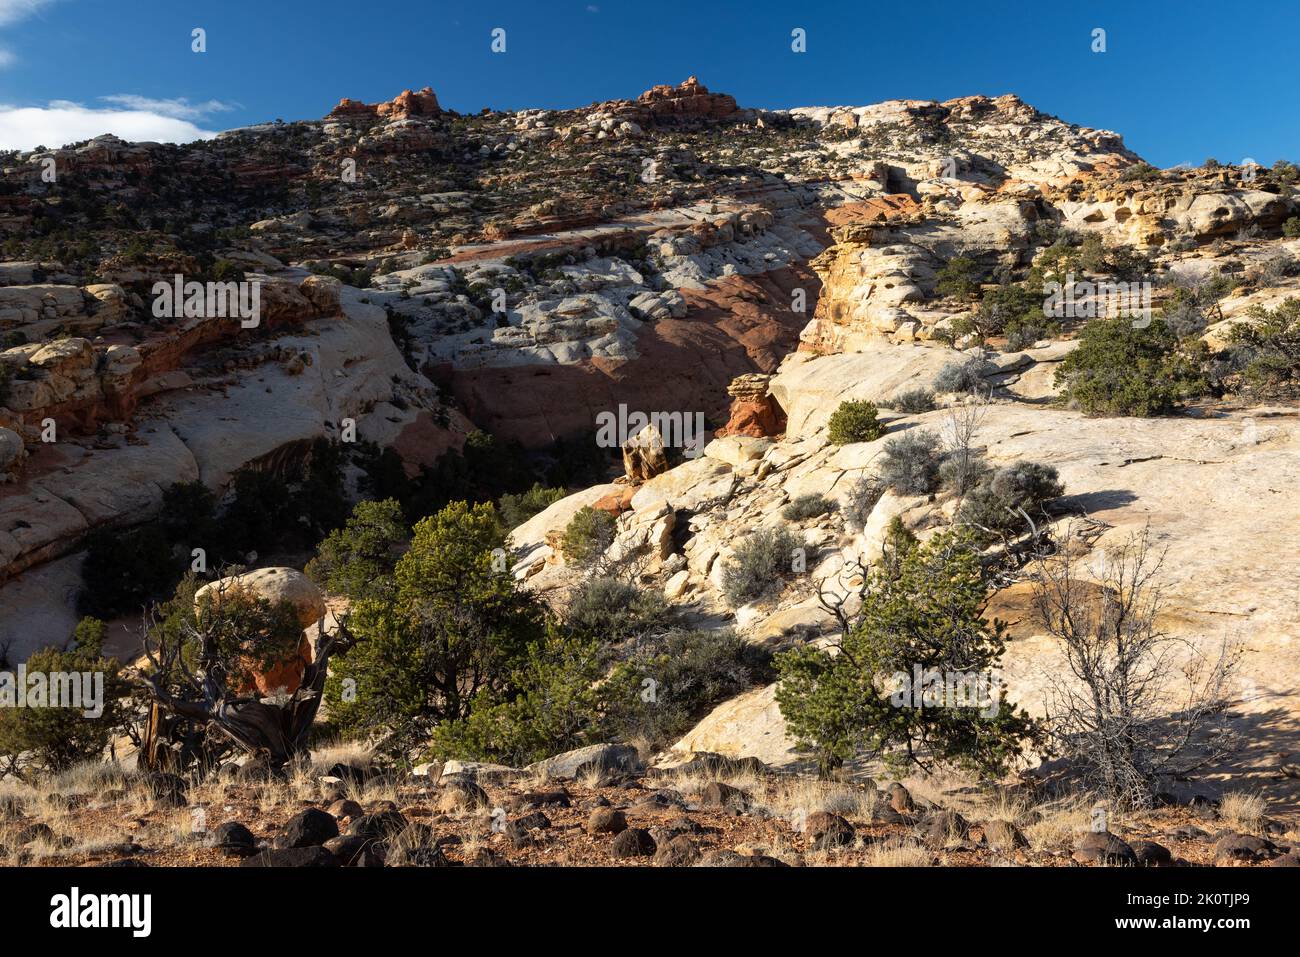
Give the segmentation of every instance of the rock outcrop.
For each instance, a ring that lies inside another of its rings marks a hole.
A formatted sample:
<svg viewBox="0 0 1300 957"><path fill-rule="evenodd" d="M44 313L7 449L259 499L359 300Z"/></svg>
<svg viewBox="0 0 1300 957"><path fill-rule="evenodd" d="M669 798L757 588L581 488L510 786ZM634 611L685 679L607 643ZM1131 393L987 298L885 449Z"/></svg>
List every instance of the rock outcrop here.
<svg viewBox="0 0 1300 957"><path fill-rule="evenodd" d="M676 87L668 85L657 85L641 94L635 102L652 121L666 122L697 119L710 120L724 119L735 114L738 108L734 97L724 94L711 93L693 74Z"/></svg>
<svg viewBox="0 0 1300 957"><path fill-rule="evenodd" d="M369 104L347 98L342 99L330 112L327 116L334 118L369 117L384 119L405 119L409 117L432 117L441 115L443 111L433 90L427 86L418 91L405 90L391 101Z"/></svg>
<svg viewBox="0 0 1300 957"><path fill-rule="evenodd" d="M728 420L724 426L715 433L717 437L742 436L755 438L777 436L786 430L786 414L769 390L771 375L754 373L737 377L728 385L727 392L732 399Z"/></svg>

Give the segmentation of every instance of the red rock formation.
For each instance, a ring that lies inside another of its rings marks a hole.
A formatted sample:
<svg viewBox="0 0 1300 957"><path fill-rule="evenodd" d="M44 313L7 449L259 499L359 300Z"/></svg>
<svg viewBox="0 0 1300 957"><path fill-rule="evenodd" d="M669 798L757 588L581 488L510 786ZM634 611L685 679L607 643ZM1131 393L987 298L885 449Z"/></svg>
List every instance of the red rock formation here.
<svg viewBox="0 0 1300 957"><path fill-rule="evenodd" d="M416 92L406 89L390 102L376 105L379 116L398 119L413 116L436 116L443 112L433 90L427 86Z"/></svg>
<svg viewBox="0 0 1300 957"><path fill-rule="evenodd" d="M679 86L657 85L643 93L637 98L637 105L647 112L650 118L659 120L688 118L721 119L736 113L738 108L734 96L712 93L692 75Z"/></svg>
<svg viewBox="0 0 1300 957"><path fill-rule="evenodd" d="M291 694L299 688L303 674L312 661L312 642L304 635L296 656L268 665L245 658L240 658L240 664L247 670L235 679L233 691L240 694L248 694L255 690L262 695L281 693Z"/></svg>
<svg viewBox="0 0 1300 957"><path fill-rule="evenodd" d="M337 118L358 117L363 118L369 117L389 119L401 119L414 116L436 116L441 114L442 110L433 90L427 86L418 91L405 90L391 101L374 104L368 104L348 98L343 98L327 116Z"/></svg>
<svg viewBox="0 0 1300 957"><path fill-rule="evenodd" d="M768 389L771 376L766 374L747 374L738 377L731 382L727 390L732 399L729 421L715 434L719 437L727 436L772 437L784 433L786 425L786 415Z"/></svg>
<svg viewBox="0 0 1300 957"><path fill-rule="evenodd" d="M636 491L636 486L630 485L619 491L611 493L599 499L591 505L593 509L605 511L614 517L618 516L631 508L631 501Z"/></svg>
<svg viewBox="0 0 1300 957"><path fill-rule="evenodd" d="M838 226L865 223L883 222L896 219L904 219L921 215L923 207L908 194L887 194L882 196L870 198L857 202L849 203L828 210L822 215L829 226Z"/></svg>
<svg viewBox="0 0 1300 957"><path fill-rule="evenodd" d="M516 439L528 449L593 430L599 413L626 403L631 410L702 411L711 421L723 421L728 413L727 384L744 372L774 372L783 357L794 351L808 315L789 310L793 287L805 288L811 309L821 282L802 264L748 277L734 276L715 281L704 289L681 289L689 308L688 319L664 319L647 325L637 333L637 358L628 360L600 358L564 365L538 365L456 369L448 367L426 369L451 393L474 422L501 438Z"/></svg>

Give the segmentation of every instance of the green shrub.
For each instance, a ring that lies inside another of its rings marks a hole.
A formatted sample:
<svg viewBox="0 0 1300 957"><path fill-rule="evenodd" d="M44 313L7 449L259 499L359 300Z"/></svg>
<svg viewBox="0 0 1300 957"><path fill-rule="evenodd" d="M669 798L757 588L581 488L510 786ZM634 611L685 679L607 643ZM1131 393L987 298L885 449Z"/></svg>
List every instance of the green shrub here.
<svg viewBox="0 0 1300 957"><path fill-rule="evenodd" d="M0 756L9 769L26 774L60 772L79 762L99 760L112 738L122 731L129 715L123 702L131 690L122 676L119 661L103 656L106 625L96 618L83 618L74 629L69 650L46 648L34 652L26 662L27 675L45 674L47 696L58 679L61 691L66 685L53 674L90 673L91 686L78 683L75 693L88 692L91 698L102 695L98 701L81 698L78 707L50 706L57 703L46 697L44 708L29 700L27 707L0 707ZM11 686L7 691L12 694L17 690Z"/></svg>
<svg viewBox="0 0 1300 957"><path fill-rule="evenodd" d="M877 407L870 401L847 400L840 404L830 417L828 424L828 438L833 444L840 445L851 443L872 441L886 434L886 426L877 420Z"/></svg>
<svg viewBox="0 0 1300 957"><path fill-rule="evenodd" d="M397 562L407 546L410 537L399 503L391 499L380 502L360 501L343 528L334 530L319 544L317 556L308 562L305 571L315 581L332 593L344 595L353 600L377 595L393 583L392 575Z"/></svg>
<svg viewBox="0 0 1300 957"><path fill-rule="evenodd" d="M1046 325L1021 322L1007 329L1004 351L1009 352L1020 351L1031 347L1046 336Z"/></svg>
<svg viewBox="0 0 1300 957"><path fill-rule="evenodd" d="M288 485L281 476L272 472L245 468L237 473L232 481L233 496L222 517L222 526L231 549L240 554L253 550L261 552L283 542L285 535L296 533L292 497Z"/></svg>
<svg viewBox="0 0 1300 957"><path fill-rule="evenodd" d="M603 701L612 691L600 681L605 675L604 656L596 640L564 634L551 628L543 639L531 643L507 682L512 690L508 697L482 690L473 698L465 715L440 722L433 728L429 744L430 757L442 760L451 758L505 763L512 766L522 766L563 751L596 743L604 738Z"/></svg>
<svg viewBox="0 0 1300 957"><path fill-rule="evenodd" d="M1300 217L1292 216L1283 223L1283 236L1288 239L1293 239L1300 238Z"/></svg>
<svg viewBox="0 0 1300 957"><path fill-rule="evenodd" d="M615 530L615 518L606 511L585 506L575 514L566 527L559 547L567 562L582 567L590 566L600 559L613 541Z"/></svg>
<svg viewBox="0 0 1300 957"><path fill-rule="evenodd" d="M1148 181L1160 178L1160 172L1148 163L1144 162L1138 162L1127 167L1120 175L1120 181Z"/></svg>
<svg viewBox="0 0 1300 957"><path fill-rule="evenodd" d="M985 377L996 371L996 367L991 363L977 357L969 357L961 360L950 361L941 368L934 380L934 388L939 392L980 394L990 392L992 388L985 383Z"/></svg>
<svg viewBox="0 0 1300 957"><path fill-rule="evenodd" d="M1022 324L1040 324L1043 320L1043 307L1044 297L1041 291L1041 281L1036 285L1031 280L1024 283L1003 282L996 287L986 291L978 307L968 318L969 328L960 330L975 333L982 341Z"/></svg>
<svg viewBox="0 0 1300 957"><path fill-rule="evenodd" d="M264 670L297 656L302 642L302 627L296 608L287 600L272 602L247 588L225 585L211 590L191 602L189 618L196 626L194 630L210 635L223 672L230 677L226 686L232 690L247 690L254 686L255 671ZM178 587L177 598L196 593L195 579L187 578Z"/></svg>
<svg viewBox="0 0 1300 957"><path fill-rule="evenodd" d="M494 702L506 699L532 643L544 640L545 610L536 597L520 588L509 571L499 571L498 550L505 547L505 537L491 505L455 502L414 526L410 546L394 567L392 586L353 604L350 629L361 639L347 654L333 661L325 695L331 714L343 729L383 737L381 748L398 754L424 741L437 723L467 718L475 699Z"/></svg>
<svg viewBox="0 0 1300 957"><path fill-rule="evenodd" d="M551 628L543 641L534 642L512 679L513 695L504 701L480 695L466 718L440 724L432 733L431 756L492 761L521 766L557 753L600 741L639 740L657 748L677 739L714 706L756 685L773 680L769 654L728 630L698 631L674 628L643 637L625 659L612 663L598 641Z"/></svg>
<svg viewBox="0 0 1300 957"><path fill-rule="evenodd" d="M940 464L938 475L939 484L945 489L959 495L964 495L975 487L988 470L982 454L975 450L955 450L943 458Z"/></svg>
<svg viewBox="0 0 1300 957"><path fill-rule="evenodd" d="M927 430L914 429L886 442L881 460L880 479L885 485L903 494L917 495L932 492L937 485L940 462L940 441L934 433Z"/></svg>
<svg viewBox="0 0 1300 957"><path fill-rule="evenodd" d="M783 508L782 517L788 521L797 522L820 516L827 513L834 508L834 502L821 494L815 493L810 493L795 498Z"/></svg>
<svg viewBox="0 0 1300 957"><path fill-rule="evenodd" d="M784 583L793 575L796 549L802 548L802 540L783 528L758 530L746 538L735 548L733 556L724 567L722 578L724 594L733 606L740 606L766 596L784 587Z"/></svg>
<svg viewBox="0 0 1300 957"><path fill-rule="evenodd" d="M661 592L642 588L614 578L600 576L585 580L575 590L565 611L565 624L574 633L595 639L604 644L617 645L643 636L649 632L667 627L675 619L675 613Z"/></svg>
<svg viewBox="0 0 1300 957"><path fill-rule="evenodd" d="M640 646L632 657L616 666L611 674L604 699L604 726L612 739L647 741L653 749L666 746L679 738L718 705L755 686L768 684L775 678L770 651L745 640L731 629L701 630L675 628Z"/></svg>
<svg viewBox="0 0 1300 957"><path fill-rule="evenodd" d="M1300 299L1289 297L1272 311L1259 306L1252 307L1247 314L1254 322L1233 324L1232 341L1243 354L1241 390L1265 397L1289 397L1300 393Z"/></svg>
<svg viewBox="0 0 1300 957"><path fill-rule="evenodd" d="M562 499L567 495L564 488L548 488L536 482L528 491L518 494L504 494L498 502L498 511L505 527L509 529L516 528L544 510L550 505Z"/></svg>
<svg viewBox="0 0 1300 957"><path fill-rule="evenodd" d="M979 292L981 276L978 265L973 259L963 256L956 256L948 261L936 274L936 290L941 295L961 299L968 299Z"/></svg>
<svg viewBox="0 0 1300 957"><path fill-rule="evenodd" d="M1163 319L1154 319L1144 328L1134 328L1131 318L1092 320L1082 328L1079 346L1066 357L1056 372L1055 383L1063 388L1062 401L1091 415L1157 416L1174 412L1182 401L1202 394L1208 386L1197 362L1179 351L1177 342Z"/></svg>
<svg viewBox="0 0 1300 957"><path fill-rule="evenodd" d="M995 540L1002 535L1014 537L1031 530L1028 522L1040 525L1045 503L1062 495L1064 490L1055 467L1032 462L1021 462L998 469L984 476L963 500L957 516L959 522L976 527L976 534L983 540Z"/></svg>
<svg viewBox="0 0 1300 957"><path fill-rule="evenodd" d="M1199 335L1210 321L1217 321L1223 317L1217 301L1230 290L1231 281L1224 277L1196 280L1186 280L1175 278L1175 285L1161 309L1161 316L1169 333L1177 340Z"/></svg>
<svg viewBox="0 0 1300 957"><path fill-rule="evenodd" d="M1004 624L983 618L988 591L977 555L964 537L946 531L874 567L868 577L860 613L834 655L831 650L806 644L779 655L777 701L789 729L803 748L814 753L824 773L863 753L884 759L896 774L912 766L955 765L995 779L1042 736L1037 724L997 693L935 704L904 689L902 680L926 673L987 679L996 670L1005 648Z"/></svg>
<svg viewBox="0 0 1300 957"><path fill-rule="evenodd" d="M919 414L931 411L936 408L935 396L932 390L922 387L918 387L899 393L885 402L880 403L881 407L908 414Z"/></svg>

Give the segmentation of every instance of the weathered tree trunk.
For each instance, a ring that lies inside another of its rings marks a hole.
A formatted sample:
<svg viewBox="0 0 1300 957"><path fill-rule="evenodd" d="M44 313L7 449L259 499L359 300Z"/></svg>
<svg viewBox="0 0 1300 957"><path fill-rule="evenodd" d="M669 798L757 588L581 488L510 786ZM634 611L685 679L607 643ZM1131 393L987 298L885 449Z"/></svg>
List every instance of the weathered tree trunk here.
<svg viewBox="0 0 1300 957"><path fill-rule="evenodd" d="M307 738L320 706L331 656L352 646L355 640L342 622L334 635L326 635L323 621L318 624L313 646L313 661L305 668L299 688L290 695L273 698L229 694L224 685L224 669L213 659L204 635L197 636L204 650L199 657L201 665L193 674L187 670L179 647L152 649L146 641L146 653L154 667L154 673L138 678L154 700L147 723L142 755L147 767L163 770L168 763L186 763L194 758L193 748L176 748L171 726L178 721L206 728L209 735L216 731L247 754L265 757L272 769L279 769L307 750ZM169 691L168 678L174 669L180 672L196 695L183 698Z"/></svg>

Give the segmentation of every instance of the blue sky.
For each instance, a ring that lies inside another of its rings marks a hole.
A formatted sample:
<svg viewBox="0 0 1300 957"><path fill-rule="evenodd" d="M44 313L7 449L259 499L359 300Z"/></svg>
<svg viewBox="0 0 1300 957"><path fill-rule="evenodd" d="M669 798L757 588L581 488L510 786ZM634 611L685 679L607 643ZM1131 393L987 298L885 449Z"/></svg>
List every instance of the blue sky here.
<svg viewBox="0 0 1300 957"><path fill-rule="evenodd" d="M433 86L444 106L466 112L482 108L569 107L636 94L654 83L677 83L693 72L712 89L732 93L743 106L857 105L893 98L941 99L970 94L1015 92L1038 108L1079 124L1116 130L1137 151L1161 167L1183 162L1300 159L1295 39L1300 29L1300 4L1268 1L1242 6L1200 0L1105 2L926 2L916 3L630 0L414 0L410 2L342 0L0 0L0 147L31 146L23 137L78 139L117 125L140 137L177 139L263 120L321 117L343 95L370 101L390 98L405 87ZM807 31L807 53L792 53L789 34L796 26ZM506 29L506 54L490 52L490 30ZM207 30L207 53L190 51L193 27ZM1091 52L1093 28L1106 30L1106 53Z"/></svg>

